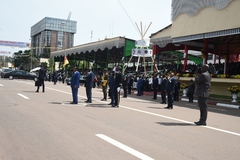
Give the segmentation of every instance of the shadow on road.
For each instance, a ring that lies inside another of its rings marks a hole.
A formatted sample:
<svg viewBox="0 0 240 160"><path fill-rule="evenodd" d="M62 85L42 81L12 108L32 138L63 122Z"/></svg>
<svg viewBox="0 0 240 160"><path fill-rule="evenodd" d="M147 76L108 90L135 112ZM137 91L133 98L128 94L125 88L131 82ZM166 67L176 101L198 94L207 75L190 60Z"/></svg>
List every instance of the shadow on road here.
<svg viewBox="0 0 240 160"><path fill-rule="evenodd" d="M238 109L229 108L225 107L220 107L215 105L209 104L208 105L208 111L210 112L233 116L240 117L240 110ZM160 105L161 99L161 98L156 99L158 100L153 100L151 95L144 95L140 97L138 96L133 95L129 95L129 97L136 98L142 100L143 100L143 102L144 103L148 103L148 108L157 109L164 109L164 108L160 106L159 107L155 107L149 106L150 103L154 104L159 103ZM196 103L190 103L186 101L180 101L182 100L178 101L179 102L174 101L173 106L174 108L181 107L187 108L190 109L199 110L198 104ZM166 103L166 106L163 107L166 107L167 105ZM151 102L146 102L149 101Z"/></svg>
<svg viewBox="0 0 240 160"><path fill-rule="evenodd" d="M167 122L154 122L160 125L171 126L192 126L195 124L181 123Z"/></svg>

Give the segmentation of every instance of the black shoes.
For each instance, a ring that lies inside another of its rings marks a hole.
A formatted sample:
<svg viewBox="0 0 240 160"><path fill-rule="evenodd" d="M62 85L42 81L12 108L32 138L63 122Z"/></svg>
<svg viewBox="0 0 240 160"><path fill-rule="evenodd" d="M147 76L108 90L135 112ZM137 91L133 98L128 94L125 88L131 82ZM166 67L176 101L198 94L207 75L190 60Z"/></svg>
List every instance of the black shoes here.
<svg viewBox="0 0 240 160"><path fill-rule="evenodd" d="M101 101L107 101L107 99L103 99L105 98L101 99Z"/></svg>
<svg viewBox="0 0 240 160"><path fill-rule="evenodd" d="M166 104L166 102L162 102L161 104Z"/></svg>
<svg viewBox="0 0 240 160"><path fill-rule="evenodd" d="M34 92L40 92L38 90ZM46 91L41 91L44 92Z"/></svg>
<svg viewBox="0 0 240 160"><path fill-rule="evenodd" d="M173 107L164 107L164 109L173 109Z"/></svg>
<svg viewBox="0 0 240 160"><path fill-rule="evenodd" d="M75 102L74 102L70 102L70 104L79 104Z"/></svg>
<svg viewBox="0 0 240 160"><path fill-rule="evenodd" d="M119 106L114 104L110 107L119 107Z"/></svg>
<svg viewBox="0 0 240 160"><path fill-rule="evenodd" d="M87 101L84 102L86 103L92 103L92 102L87 100Z"/></svg>
<svg viewBox="0 0 240 160"><path fill-rule="evenodd" d="M201 125L206 126L206 123L200 122L193 122L197 125Z"/></svg>

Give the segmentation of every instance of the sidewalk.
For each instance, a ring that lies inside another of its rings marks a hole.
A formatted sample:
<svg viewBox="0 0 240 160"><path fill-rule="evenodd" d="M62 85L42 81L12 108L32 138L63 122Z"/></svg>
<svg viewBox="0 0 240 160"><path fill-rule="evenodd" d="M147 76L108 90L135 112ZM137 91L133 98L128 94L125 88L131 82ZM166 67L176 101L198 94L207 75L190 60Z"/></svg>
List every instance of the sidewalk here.
<svg viewBox="0 0 240 160"><path fill-rule="evenodd" d="M236 109L240 109L240 104L239 100L238 102L232 102L228 100L221 99L217 99L211 98L208 100L208 104L217 106L222 107L232 108ZM153 92L152 91L150 92L145 92L144 90L143 95L146 95L153 96ZM183 97L181 95L179 99L182 101L188 101L188 97ZM158 91L157 97L161 97L160 91L159 93ZM197 100L196 99L192 102L197 103ZM136 90L135 92L134 90L134 94L137 94Z"/></svg>

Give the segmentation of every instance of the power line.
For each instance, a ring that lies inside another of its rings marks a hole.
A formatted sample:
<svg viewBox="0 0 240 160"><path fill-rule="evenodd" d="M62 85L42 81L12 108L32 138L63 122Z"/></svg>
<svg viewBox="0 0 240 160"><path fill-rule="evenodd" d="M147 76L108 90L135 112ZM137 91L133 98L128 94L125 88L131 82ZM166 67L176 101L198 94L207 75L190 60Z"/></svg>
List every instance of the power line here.
<svg viewBox="0 0 240 160"><path fill-rule="evenodd" d="M126 14L133 25L136 30L138 31L133 21L123 6L120 1L121 0L118 0L119 3Z"/></svg>

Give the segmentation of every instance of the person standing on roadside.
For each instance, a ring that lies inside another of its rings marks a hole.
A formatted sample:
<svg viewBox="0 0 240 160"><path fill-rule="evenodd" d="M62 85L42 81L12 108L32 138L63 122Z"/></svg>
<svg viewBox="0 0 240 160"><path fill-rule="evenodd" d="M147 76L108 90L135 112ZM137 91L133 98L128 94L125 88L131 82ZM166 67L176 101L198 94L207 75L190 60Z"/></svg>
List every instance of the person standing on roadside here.
<svg viewBox="0 0 240 160"><path fill-rule="evenodd" d="M157 98L158 84L159 80L158 79L157 74L154 74L153 79L153 86L152 84L154 94L152 99L156 100Z"/></svg>
<svg viewBox="0 0 240 160"><path fill-rule="evenodd" d="M114 91L114 71L112 71L110 72L109 81L109 94L111 101L108 105L114 105L115 104Z"/></svg>
<svg viewBox="0 0 240 160"><path fill-rule="evenodd" d="M54 68L53 76L53 80L55 86L58 80L58 75L55 69Z"/></svg>
<svg viewBox="0 0 240 160"><path fill-rule="evenodd" d="M162 103L161 101L162 104L166 104L166 92L167 80L165 76L166 75L162 75L161 85L160 89L161 87L161 95Z"/></svg>
<svg viewBox="0 0 240 160"><path fill-rule="evenodd" d="M173 97L175 90L175 84L176 82L174 77L174 73L169 73L169 77L168 77L166 90L168 99L168 106L164 108L167 109L173 109Z"/></svg>
<svg viewBox="0 0 240 160"><path fill-rule="evenodd" d="M128 94L131 94L134 80L133 81L133 77L130 75L128 78Z"/></svg>
<svg viewBox="0 0 240 160"><path fill-rule="evenodd" d="M128 84L128 77L125 75L123 79L122 86L124 93L123 97L121 98L127 98L127 94Z"/></svg>
<svg viewBox="0 0 240 160"><path fill-rule="evenodd" d="M88 103L92 103L92 89L94 85L94 77L95 77L93 73L91 68L89 68L89 71L86 77L85 85L86 89L87 100L84 102Z"/></svg>
<svg viewBox="0 0 240 160"><path fill-rule="evenodd" d="M189 102L192 103L193 103L194 94L195 88L195 84L192 79L191 79L189 83L187 95L189 99Z"/></svg>
<svg viewBox="0 0 240 160"><path fill-rule="evenodd" d="M65 82L65 72L63 71L61 75L63 85Z"/></svg>
<svg viewBox="0 0 240 160"><path fill-rule="evenodd" d="M42 66L44 65L41 65L41 69L40 67L38 78L39 84L38 84L36 92L39 92L39 87L42 86L42 92L45 92L45 86L44 82L46 77L46 71L44 67Z"/></svg>
<svg viewBox="0 0 240 160"><path fill-rule="evenodd" d="M120 99L120 89L122 85L122 78L121 67L119 66L117 67L116 68L116 69L114 77L114 92L115 104L112 105L112 107L119 107Z"/></svg>
<svg viewBox="0 0 240 160"><path fill-rule="evenodd" d="M201 73L197 73L197 76L195 77L195 81L197 85L196 91L196 95L198 99L198 101L200 112L200 118L198 122L193 122L197 125L206 125L207 115L208 114L207 99L208 99L211 85L211 77L209 71L208 73L209 67L206 63L205 65L203 65L201 69Z"/></svg>
<svg viewBox="0 0 240 160"><path fill-rule="evenodd" d="M77 67L75 67L74 70L73 74L71 78L71 85L72 95L73 101L69 104L78 104L78 90L79 86L80 74Z"/></svg>
<svg viewBox="0 0 240 160"><path fill-rule="evenodd" d="M107 95L108 81L109 80L108 73L107 74L108 69L106 68L104 68L104 69L101 81L102 85L103 99L100 100L103 101L107 101Z"/></svg>
<svg viewBox="0 0 240 160"><path fill-rule="evenodd" d="M179 93L180 87L179 76L176 80L175 87L174 97L174 101L179 101Z"/></svg>
<svg viewBox="0 0 240 160"><path fill-rule="evenodd" d="M143 81L142 76L139 76L138 80L137 81L137 96L142 96L143 94L142 87L143 89L142 85L143 87Z"/></svg>

